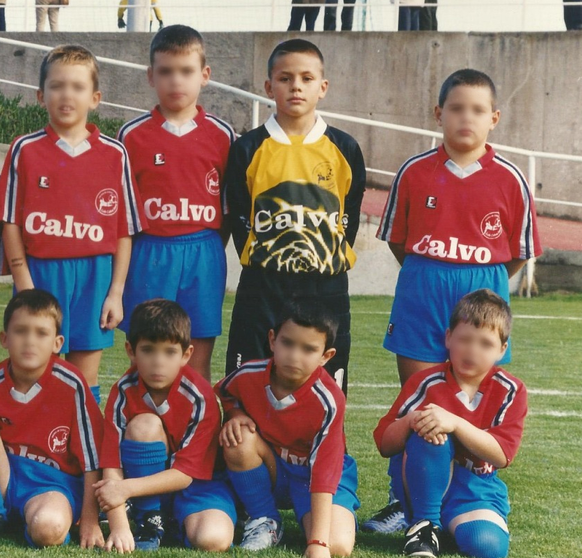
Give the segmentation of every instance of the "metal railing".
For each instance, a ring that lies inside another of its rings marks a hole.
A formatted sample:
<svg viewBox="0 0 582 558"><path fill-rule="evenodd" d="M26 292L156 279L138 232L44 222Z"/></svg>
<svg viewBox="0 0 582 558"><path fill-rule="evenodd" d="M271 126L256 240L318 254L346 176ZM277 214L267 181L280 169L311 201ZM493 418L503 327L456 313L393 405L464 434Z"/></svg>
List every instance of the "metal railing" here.
<svg viewBox="0 0 582 558"><path fill-rule="evenodd" d="M582 156L524 149L495 143L490 144L498 151L525 156L528 160L527 178L531 188L532 194L535 198L536 171L536 163L538 159L547 159L582 163ZM325 118L420 136L431 138L433 148L437 141L443 138L441 133L423 129L357 117L326 111L317 111ZM211 80L209 85L241 98L248 99L252 103L251 114L252 128L259 127L260 104L273 109L274 104L272 100L262 96L242 90L238 88ZM54 47L0 37L0 43L8 44L43 51L49 51ZM97 60L102 63L145 71L147 66L110 58L97 56ZM537 201L547 203L567 206L582 207L582 203L565 200L559 200L536 197ZM529 260L527 275L527 297L531 297L531 289L533 282L533 260ZM108 102L102 104L118 108L143 112L147 110ZM36 86L0 79L1 83L37 90ZM395 176L393 172L383 169L367 168L367 172L391 176Z"/></svg>

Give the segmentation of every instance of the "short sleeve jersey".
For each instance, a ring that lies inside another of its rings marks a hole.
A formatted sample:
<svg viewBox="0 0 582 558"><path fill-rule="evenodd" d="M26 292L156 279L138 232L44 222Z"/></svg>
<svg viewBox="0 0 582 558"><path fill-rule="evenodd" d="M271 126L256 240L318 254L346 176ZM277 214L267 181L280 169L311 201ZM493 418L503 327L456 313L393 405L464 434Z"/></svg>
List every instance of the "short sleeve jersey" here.
<svg viewBox="0 0 582 558"><path fill-rule="evenodd" d="M215 463L218 445L218 435L220 427L220 411L210 383L186 365L181 369L172 386L165 402L158 406L154 402L136 368L132 367L113 387L108 398L105 413L105 433L101 454L101 464L103 468L122 468L120 445L124 439L127 426L132 419L139 414L150 413L156 414L161 420L168 439L170 458L170 466L195 479L204 480L211 479Z"/></svg>
<svg viewBox="0 0 582 558"><path fill-rule="evenodd" d="M16 390L10 374L10 359L0 363L0 438L8 452L52 467L73 476L80 476L85 472L94 471L100 468L98 455L103 433L103 420L99 409L84 379L79 372L65 361L53 356L49 362L44 373L25 395Z"/></svg>
<svg viewBox="0 0 582 558"><path fill-rule="evenodd" d="M118 239L136 234L142 230L145 220L139 195L135 189L126 151L121 143L104 135L93 125L86 126L91 135L87 140L90 148L74 157L56 145L60 138L49 124L45 129L16 139L12 144L6 158L0 182L0 213L4 222L15 224L21 227L26 254L39 258L74 258L116 253Z"/></svg>
<svg viewBox="0 0 582 558"><path fill-rule="evenodd" d="M345 449L343 426L345 411L345 397L331 376L322 367L318 368L298 390L280 400L276 398L271 389L270 375L273 364L271 360L249 361L216 384L215 391L221 400L225 413L234 408L240 408L254 420L262 437L285 462L311 468L310 492L335 493L341 476Z"/></svg>
<svg viewBox="0 0 582 558"><path fill-rule="evenodd" d="M459 171L463 171L452 162L442 146L410 158L399 170L394 180L377 235L381 240L404 245L405 252L452 263L488 264L505 263L515 259L529 259L542 253L537 230L535 209L527 181L517 167L499 155L488 145L486 154L471 166L471 171L461 178Z"/></svg>
<svg viewBox="0 0 582 558"><path fill-rule="evenodd" d="M220 229L223 216L223 183L229 149L235 137L234 131L227 123L208 113L198 106L198 114L189 124L187 132L179 135L167 129L168 124L157 107L149 113L130 121L120 129L119 138L126 147L142 198L149 227L148 234L160 236L174 236L194 233L206 229Z"/></svg>
<svg viewBox="0 0 582 558"><path fill-rule="evenodd" d="M383 434L388 426L413 411L421 410L427 405L433 403L466 420L478 428L486 431L494 437L500 445L507 459L508 466L517 453L522 438L524 421L527 411L527 393L524 383L499 367L493 367L481 383L478 392L471 402L459 386L451 370L450 361L414 374L405 384L388 413L380 421L374 432L374 440L380 449ZM491 474L496 469L493 465L477 457L455 440L455 462L479 475Z"/></svg>
<svg viewBox="0 0 582 558"><path fill-rule="evenodd" d="M232 147L227 170L226 194L232 225L233 240L243 265L290 272L315 272L330 275L345 271L353 267L355 260L353 246L359 225L360 208L365 187L365 167L361 151L356 141L350 135L328 126L320 116L307 136L287 136L272 115L265 124L239 138Z"/></svg>

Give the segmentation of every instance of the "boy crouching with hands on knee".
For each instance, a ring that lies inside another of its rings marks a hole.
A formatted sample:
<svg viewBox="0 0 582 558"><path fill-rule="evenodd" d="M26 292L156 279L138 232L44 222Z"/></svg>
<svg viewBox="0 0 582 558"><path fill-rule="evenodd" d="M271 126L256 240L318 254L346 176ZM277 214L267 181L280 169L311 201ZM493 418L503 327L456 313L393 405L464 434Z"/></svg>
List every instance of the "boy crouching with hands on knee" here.
<svg viewBox="0 0 582 558"><path fill-rule="evenodd" d="M185 545L206 551L226 551L232 543L236 518L233 496L226 483L214 472L220 426L219 407L210 384L187 365L192 352L189 317L177 303L161 298L140 303L132 313L125 347L133 365L113 387L108 399L105 414L105 434L102 450L103 480L95 484L97 498L108 518L111 532L106 544L106 550L115 549L119 552L130 552L135 549L154 550L160 546L170 515L176 520ZM131 532L126 511L126 503L130 498L137 529L134 537Z"/></svg>
<svg viewBox="0 0 582 558"><path fill-rule="evenodd" d="M387 415L381 419L374 433L375 441L382 456L391 458L389 471L396 495L403 504L410 526L406 532L404 555L434 557L438 555L441 531L446 530L453 536L459 550L464 554L479 558L506 558L510 542L506 519L510 509L506 485L497 477L496 470L508 466L514 458L520 445L527 408L526 388L522 382L495 364L504 355L511 326L511 314L507 302L490 290L482 289L465 295L453 310L446 336L446 345L450 355L450 361L414 374L406 383Z"/></svg>
<svg viewBox="0 0 582 558"><path fill-rule="evenodd" d="M360 506L356 495L357 473L355 461L346 453L344 430L345 397L341 390L323 366L335 353L333 346L338 323L321 307L311 302L307 304L292 303L285 308L276 327L269 332L269 342L273 357L267 360L250 361L221 380L214 388L224 406L225 420L219 439L223 449L229 477L249 516L240 547L250 550L259 550L275 546L281 539L283 530L279 510L292 508L307 538L305 555L313 558L333 555L350 556L355 540L356 524L354 512Z"/></svg>

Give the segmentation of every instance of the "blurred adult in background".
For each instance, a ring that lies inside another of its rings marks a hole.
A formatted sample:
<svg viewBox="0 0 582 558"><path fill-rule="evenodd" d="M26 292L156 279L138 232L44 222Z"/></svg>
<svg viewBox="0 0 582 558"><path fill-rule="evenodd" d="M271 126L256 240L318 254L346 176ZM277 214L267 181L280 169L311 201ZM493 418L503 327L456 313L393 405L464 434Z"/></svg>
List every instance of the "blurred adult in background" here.
<svg viewBox="0 0 582 558"><path fill-rule="evenodd" d="M424 0L425 4L420 10L419 21L419 29L422 31L438 31L438 25L436 13L437 7L427 6L427 4L437 4L438 0Z"/></svg>
<svg viewBox="0 0 582 558"><path fill-rule="evenodd" d="M571 6L567 6L567 3L576 2L580 0L564 0L564 19L567 30L578 30L582 29L582 5Z"/></svg>
<svg viewBox="0 0 582 558"><path fill-rule="evenodd" d="M46 20L48 15L49 24L51 32L58 32L58 20L60 7L59 6L68 4L68 1L58 0L35 0L36 8L36 32L43 32L45 29ZM56 6L58 7L48 7L50 6Z"/></svg>
<svg viewBox="0 0 582 558"><path fill-rule="evenodd" d="M158 30L162 29L164 25L163 18L161 10L157 5L157 0L151 0L150 25L150 31L152 30L153 18L154 14L158 22ZM118 28L122 29L126 27L126 23L124 19L124 14L127 8L128 0L121 0L119 6L117 15L118 19Z"/></svg>
<svg viewBox="0 0 582 558"><path fill-rule="evenodd" d="M0 32L5 31L6 31L5 9L6 1L6 0L0 0Z"/></svg>
<svg viewBox="0 0 582 558"><path fill-rule="evenodd" d="M288 29L288 31L297 31L301 30L303 19L305 19L305 23L306 31L313 31L315 24L317 18L320 10L320 6L310 6L310 4L318 4L322 3L322 0L292 0L292 4L291 17Z"/></svg>
<svg viewBox="0 0 582 558"><path fill-rule="evenodd" d="M336 31L337 5L341 0L325 0L325 3L333 6L326 6L324 14L324 31ZM354 9L353 4L355 4L356 0L343 0L343 6L341 14L341 30L352 30L353 25Z"/></svg>
<svg viewBox="0 0 582 558"><path fill-rule="evenodd" d="M398 29L400 31L418 31L420 28L420 14L421 8L424 4L423 0L399 0L399 6Z"/></svg>

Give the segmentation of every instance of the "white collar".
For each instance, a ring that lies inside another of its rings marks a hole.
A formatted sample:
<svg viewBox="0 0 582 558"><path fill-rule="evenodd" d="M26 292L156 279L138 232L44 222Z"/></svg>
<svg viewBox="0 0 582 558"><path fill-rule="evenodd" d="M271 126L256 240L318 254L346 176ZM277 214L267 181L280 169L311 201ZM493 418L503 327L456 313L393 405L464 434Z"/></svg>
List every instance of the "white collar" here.
<svg viewBox="0 0 582 558"><path fill-rule="evenodd" d="M166 400L158 406L154 402L149 392L146 392L143 397L144 402L153 410L155 411L158 416L162 416L170 410L170 406L167 400Z"/></svg>
<svg viewBox="0 0 582 558"><path fill-rule="evenodd" d="M23 393L17 390L13 387L11 387L10 392L11 397L16 401L24 404L28 403L41 392L42 388L38 383L35 383L28 391L27 393Z"/></svg>
<svg viewBox="0 0 582 558"><path fill-rule="evenodd" d="M468 177L482 169L482 166L478 160L472 163L466 167L462 168L458 165L451 159L448 159L445 163L445 165L449 171L459 178L462 179Z"/></svg>
<svg viewBox="0 0 582 558"><path fill-rule="evenodd" d="M76 157L82 154L91 149L91 143L86 139L81 142L81 143L74 147L72 146L63 139L59 138L56 143L57 146L71 157Z"/></svg>
<svg viewBox="0 0 582 558"><path fill-rule="evenodd" d="M460 391L455 395L459 400L468 410L473 411L478 407L484 395L480 392L477 392L471 401L469 400L469 396L465 391Z"/></svg>
<svg viewBox="0 0 582 558"><path fill-rule="evenodd" d="M275 410L282 410L287 408L295 403L296 401L295 397L291 393L280 400L276 398L276 397L273 393L270 385L266 385L265 388L266 395L269 402Z"/></svg>
<svg viewBox="0 0 582 558"><path fill-rule="evenodd" d="M279 143L290 145L292 143L287 135L276 120L275 114L272 114L265 123L265 127L272 138ZM313 127L305 137L302 143L305 144L312 144L319 140L322 136L327 128L327 125L321 116L316 113L316 121Z"/></svg>
<svg viewBox="0 0 582 558"><path fill-rule="evenodd" d="M190 120L186 122L180 126L177 126L170 122L166 120L162 125L162 129L163 128L170 133L178 137L184 136L198 127L194 120Z"/></svg>

